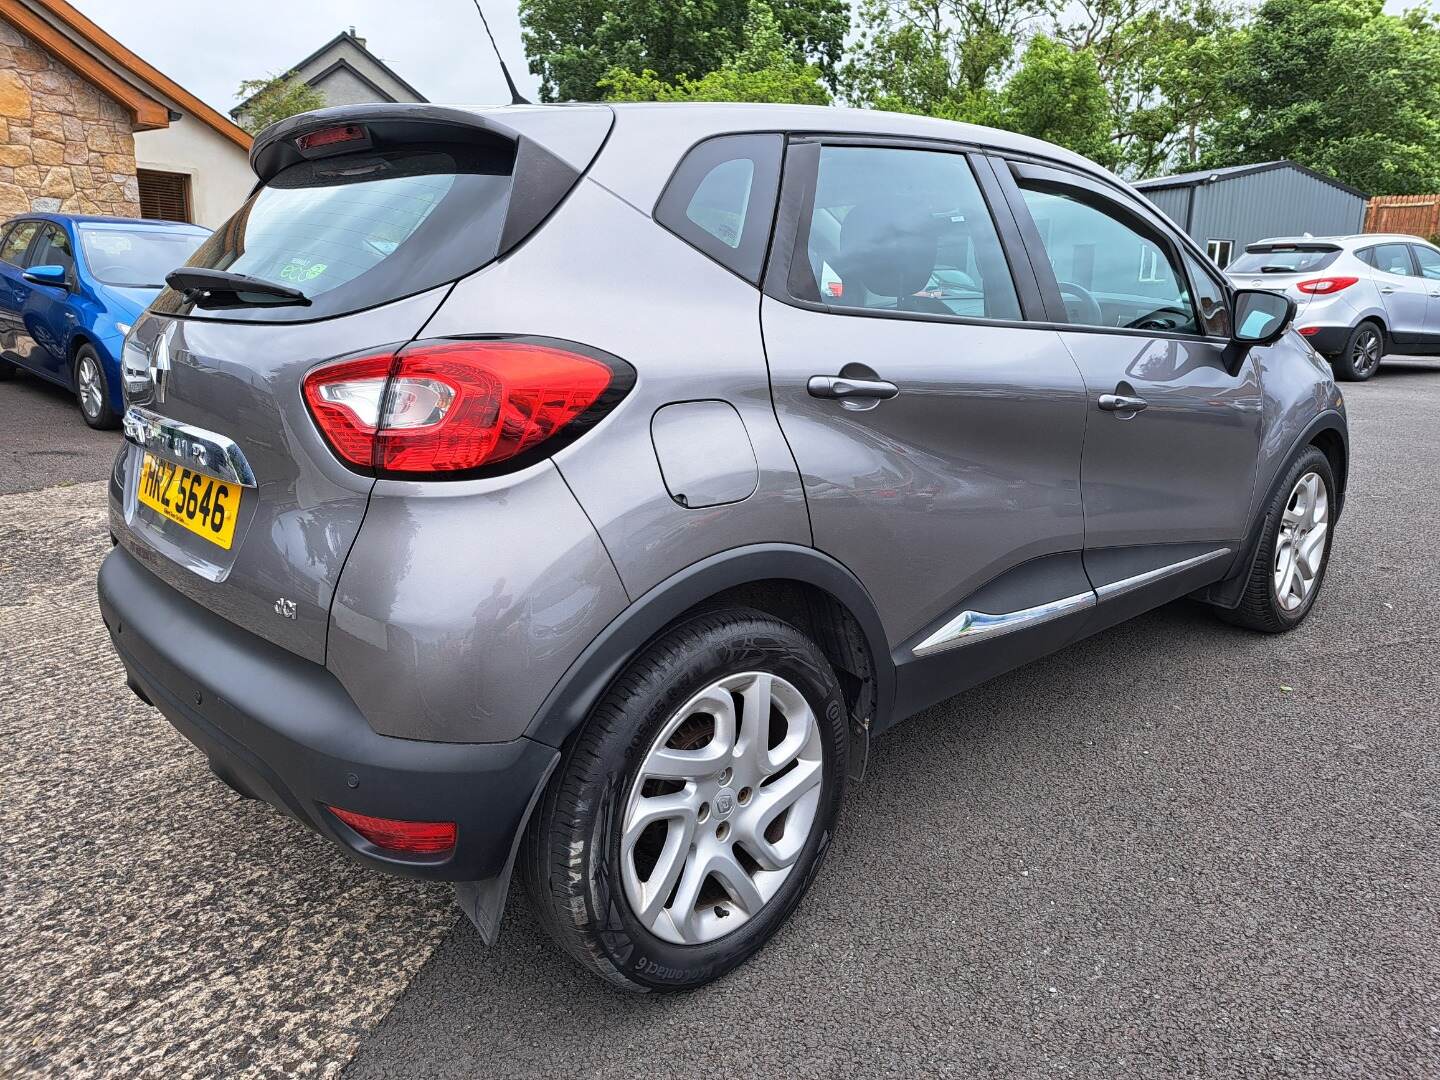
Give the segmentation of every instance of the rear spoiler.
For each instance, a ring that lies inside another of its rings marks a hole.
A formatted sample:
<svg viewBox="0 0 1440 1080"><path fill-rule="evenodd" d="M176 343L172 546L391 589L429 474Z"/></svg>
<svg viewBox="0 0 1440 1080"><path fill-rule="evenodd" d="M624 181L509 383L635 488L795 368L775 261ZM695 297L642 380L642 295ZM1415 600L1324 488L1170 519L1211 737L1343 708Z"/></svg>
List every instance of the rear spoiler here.
<svg viewBox="0 0 1440 1080"><path fill-rule="evenodd" d="M1338 244L1330 241L1303 240L1265 241L1257 242L1246 246L1245 252L1261 254L1282 251L1325 252L1337 252L1344 249Z"/></svg>
<svg viewBox="0 0 1440 1080"><path fill-rule="evenodd" d="M613 125L614 113L607 105L521 106L477 110L418 103L369 103L328 108L286 118L264 129L255 139L250 152L250 165L262 184L286 167L307 160L358 149L381 149L437 142L505 142L514 145L511 195L496 257L504 255L539 226L572 189L597 156ZM304 137L353 126L357 133L335 140L317 139L307 145Z"/></svg>

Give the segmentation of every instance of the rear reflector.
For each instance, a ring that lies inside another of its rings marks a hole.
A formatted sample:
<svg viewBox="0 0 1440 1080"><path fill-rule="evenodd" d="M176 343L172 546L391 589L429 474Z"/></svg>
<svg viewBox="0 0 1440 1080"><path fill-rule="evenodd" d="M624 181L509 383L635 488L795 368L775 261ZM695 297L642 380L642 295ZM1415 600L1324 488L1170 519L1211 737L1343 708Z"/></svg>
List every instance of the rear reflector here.
<svg viewBox="0 0 1440 1080"><path fill-rule="evenodd" d="M1308 327L1299 328L1298 332L1303 336L1309 337L1318 333L1322 328L1318 326Z"/></svg>
<svg viewBox="0 0 1440 1080"><path fill-rule="evenodd" d="M1314 295L1335 293L1355 284L1359 279L1354 276L1334 276L1317 278L1297 283L1295 287L1301 292Z"/></svg>
<svg viewBox="0 0 1440 1080"><path fill-rule="evenodd" d="M453 850L457 837L457 825L452 822L419 822L379 818L333 807L327 807L333 815L375 846L388 851L409 854L439 854Z"/></svg>
<svg viewBox="0 0 1440 1080"><path fill-rule="evenodd" d="M605 414L633 384L633 371L626 365L557 346L521 340L433 341L404 348L397 357L385 355L338 361L313 370L304 380L303 392L313 418L335 452L349 464L391 475L460 476L508 464L518 467L563 445Z"/></svg>

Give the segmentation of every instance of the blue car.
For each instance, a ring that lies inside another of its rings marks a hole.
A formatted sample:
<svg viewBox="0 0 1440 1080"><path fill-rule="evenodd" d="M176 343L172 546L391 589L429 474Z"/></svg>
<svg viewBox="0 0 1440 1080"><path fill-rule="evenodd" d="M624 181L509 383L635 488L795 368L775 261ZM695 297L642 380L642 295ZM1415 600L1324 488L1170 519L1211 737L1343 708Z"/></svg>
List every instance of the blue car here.
<svg viewBox="0 0 1440 1080"><path fill-rule="evenodd" d="M210 231L178 222L36 213L15 218L0 226L0 378L8 377L18 367L74 391L84 421L96 429L117 427L123 408L120 357L125 333L164 285L165 274L185 263Z"/></svg>

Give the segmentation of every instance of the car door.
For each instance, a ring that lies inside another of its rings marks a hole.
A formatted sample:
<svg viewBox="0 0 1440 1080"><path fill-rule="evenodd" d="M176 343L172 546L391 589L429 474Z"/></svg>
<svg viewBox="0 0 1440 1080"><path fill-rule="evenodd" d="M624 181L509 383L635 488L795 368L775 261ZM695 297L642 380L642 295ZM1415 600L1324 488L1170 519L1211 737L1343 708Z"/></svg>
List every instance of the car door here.
<svg viewBox="0 0 1440 1080"><path fill-rule="evenodd" d="M1083 372L1089 404L1082 470L1086 535L1085 566L1102 602L1134 593L1122 616L1221 577L1245 536L1261 430L1261 389L1254 361L1231 346L1227 290L1194 256L1155 212L1117 186L1063 169L1012 161L1005 179L1042 288L1064 329L1060 336Z"/></svg>
<svg viewBox="0 0 1440 1080"><path fill-rule="evenodd" d="M1430 284L1419 275L1412 257L1410 245L1398 241L1378 244L1367 250L1367 260L1375 269L1376 285L1385 308L1391 337L1401 344L1411 344L1423 341L1426 330L1429 302Z"/></svg>
<svg viewBox="0 0 1440 1080"><path fill-rule="evenodd" d="M854 571L873 597L900 667L896 713L901 715L1063 642L1065 617L1093 602L1080 558L1084 532L1079 469L1086 415L1084 382L1056 332L1024 321L1041 312L1035 283L986 158L940 148L837 140L798 140L787 151L781 206L762 302L762 327L777 414L802 476L816 546ZM1004 651L981 646L990 629L1029 629L1026 619L1044 607L1043 634L1004 636ZM961 662L948 650L973 642ZM978 626L976 613L998 620Z"/></svg>
<svg viewBox="0 0 1440 1080"><path fill-rule="evenodd" d="M1427 290L1427 301L1424 331L1424 344L1430 348L1440 348L1440 252L1426 244L1413 244L1410 249L1421 278Z"/></svg>
<svg viewBox="0 0 1440 1080"><path fill-rule="evenodd" d="M28 291L21 309L21 317L33 343L30 367L63 384L72 385L73 377L68 360L67 345L77 317L72 304L75 281L75 260L70 239L64 228L56 223L48 222L41 225L25 259L25 267L57 265L66 269L69 287L41 285L21 280Z"/></svg>
<svg viewBox="0 0 1440 1080"><path fill-rule="evenodd" d="M28 285L21 276L26 254L40 223L35 220L22 219L12 224L0 242L0 355L13 362L29 366L33 344L21 318L23 304L28 295Z"/></svg>

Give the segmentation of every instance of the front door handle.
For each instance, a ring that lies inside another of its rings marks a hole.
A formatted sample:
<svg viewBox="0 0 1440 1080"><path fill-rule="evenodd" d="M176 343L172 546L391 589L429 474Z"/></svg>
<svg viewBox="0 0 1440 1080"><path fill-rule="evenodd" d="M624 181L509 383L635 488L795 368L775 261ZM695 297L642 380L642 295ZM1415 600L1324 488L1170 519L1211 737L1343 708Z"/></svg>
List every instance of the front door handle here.
<svg viewBox="0 0 1440 1080"><path fill-rule="evenodd" d="M1148 407L1148 403L1143 397L1113 394L1101 394L1098 399L1098 406L1101 410L1109 412L1127 412L1132 413L1142 411Z"/></svg>
<svg viewBox="0 0 1440 1080"><path fill-rule="evenodd" d="M852 399L887 400L896 397L900 391L897 385L886 380L849 378L842 376L823 376L815 375L808 380L807 390L812 397L842 400Z"/></svg>
<svg viewBox="0 0 1440 1080"><path fill-rule="evenodd" d="M1393 294L1396 291L1394 287L1386 286L1382 286L1379 290L1382 294L1387 295Z"/></svg>

